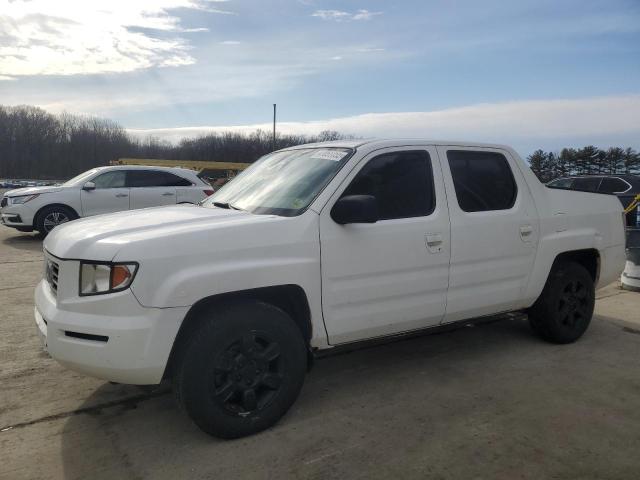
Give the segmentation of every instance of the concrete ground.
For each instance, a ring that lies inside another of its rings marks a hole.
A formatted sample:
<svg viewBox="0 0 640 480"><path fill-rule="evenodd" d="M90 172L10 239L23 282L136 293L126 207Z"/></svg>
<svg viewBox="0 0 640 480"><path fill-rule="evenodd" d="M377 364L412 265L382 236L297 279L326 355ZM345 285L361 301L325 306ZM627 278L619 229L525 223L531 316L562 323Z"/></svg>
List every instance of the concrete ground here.
<svg viewBox="0 0 640 480"><path fill-rule="evenodd" d="M298 402L276 427L252 437L234 441L219 441L203 434L177 409L167 388L149 389L111 384L67 371L41 351L33 319L33 288L40 277L42 266L41 243L36 237L0 227L0 479L66 478L71 479L132 478L136 479L217 478L321 478L550 479L639 479L640 472L640 294L618 290L615 285L600 291L596 317L583 340L568 346L549 345L533 337L524 321L502 321L404 341L319 360L309 375Z"/></svg>

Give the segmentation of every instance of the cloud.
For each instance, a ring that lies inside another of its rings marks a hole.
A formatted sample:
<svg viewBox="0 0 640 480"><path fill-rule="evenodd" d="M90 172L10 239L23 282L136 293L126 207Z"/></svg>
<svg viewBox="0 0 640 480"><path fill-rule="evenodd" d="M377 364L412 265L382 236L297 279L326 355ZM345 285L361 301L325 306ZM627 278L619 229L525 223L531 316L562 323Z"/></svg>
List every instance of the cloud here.
<svg viewBox="0 0 640 480"><path fill-rule="evenodd" d="M219 43L222 45L240 45L241 43L240 41L230 40L226 40Z"/></svg>
<svg viewBox="0 0 640 480"><path fill-rule="evenodd" d="M382 14L382 12L371 12L365 9L360 9L353 13L339 10L317 10L310 16L320 18L323 20L328 20L340 22L347 21L367 21L374 17Z"/></svg>
<svg viewBox="0 0 640 480"><path fill-rule="evenodd" d="M79 2L40 0L0 0L0 36L3 40L0 46L0 73L13 76L94 74L124 72L129 72L154 66L162 67L188 65L196 62L189 53L190 44L178 34L207 31L203 28L182 28L178 17L171 15L170 11L177 8L193 9L217 13L229 13L210 6L225 0L111 0L98 8L90 1Z"/></svg>
<svg viewBox="0 0 640 480"><path fill-rule="evenodd" d="M512 144L525 150L537 147L555 148L577 142L587 143L612 144L621 142L637 148L640 144L638 140L640 136L640 95L560 100L543 100L480 104L434 111L414 112L370 113L347 117L305 122L283 122L278 124L278 131L282 133L316 134L324 130L336 130L342 133L365 137L408 137L480 141ZM168 128L162 129L129 129L130 133L138 137L154 136L175 142L182 138L214 132L235 131L248 133L258 129L269 130L270 124L262 124L231 126Z"/></svg>
<svg viewBox="0 0 640 480"><path fill-rule="evenodd" d="M371 12L365 9L360 9L362 10L359 10L354 14L352 18L357 21L360 20L369 20L375 16L383 15L382 14L382 12Z"/></svg>

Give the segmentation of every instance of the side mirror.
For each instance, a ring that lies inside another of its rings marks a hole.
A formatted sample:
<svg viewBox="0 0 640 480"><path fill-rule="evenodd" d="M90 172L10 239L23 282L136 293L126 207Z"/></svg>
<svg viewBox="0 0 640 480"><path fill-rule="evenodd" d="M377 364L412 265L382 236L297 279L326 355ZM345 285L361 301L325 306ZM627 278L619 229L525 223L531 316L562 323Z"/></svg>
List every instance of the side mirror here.
<svg viewBox="0 0 640 480"><path fill-rule="evenodd" d="M84 184L82 188L83 190L88 191L95 190L96 188L96 186L94 182L89 181Z"/></svg>
<svg viewBox="0 0 640 480"><path fill-rule="evenodd" d="M331 211L331 218L337 223L342 225L356 223L375 223L378 219L378 207L376 197L369 195L351 195L340 198L334 205Z"/></svg>

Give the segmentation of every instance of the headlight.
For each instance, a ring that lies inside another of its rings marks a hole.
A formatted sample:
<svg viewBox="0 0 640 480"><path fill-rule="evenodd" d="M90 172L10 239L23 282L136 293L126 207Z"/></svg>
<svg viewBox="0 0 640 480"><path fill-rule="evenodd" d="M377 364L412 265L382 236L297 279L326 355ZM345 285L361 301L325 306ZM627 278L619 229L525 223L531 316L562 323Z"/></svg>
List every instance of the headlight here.
<svg viewBox="0 0 640 480"><path fill-rule="evenodd" d="M138 263L132 263L86 262L82 261L80 267L80 281L79 292L80 296L111 293L127 289L131 284L134 278L138 268Z"/></svg>
<svg viewBox="0 0 640 480"><path fill-rule="evenodd" d="M41 194L32 194L34 195L29 195L10 197L11 199L11 203L15 205L16 204L23 204L28 202L38 197Z"/></svg>

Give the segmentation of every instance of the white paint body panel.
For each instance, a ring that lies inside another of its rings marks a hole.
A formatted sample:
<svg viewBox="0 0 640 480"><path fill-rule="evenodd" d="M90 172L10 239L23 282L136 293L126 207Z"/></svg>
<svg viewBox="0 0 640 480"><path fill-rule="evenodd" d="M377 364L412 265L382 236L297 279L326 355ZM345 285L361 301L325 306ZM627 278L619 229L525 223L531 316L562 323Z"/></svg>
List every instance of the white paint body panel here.
<svg viewBox="0 0 640 480"><path fill-rule="evenodd" d="M154 383L164 368L178 328L192 305L208 296L269 286L298 285L305 294L310 308L312 330L311 347L322 348L474 317L530 307L541 292L555 258L563 252L596 248L600 257L598 288L619 277L625 261L621 203L613 196L550 189L541 184L514 151L506 146L416 140L332 142L331 146L356 149L350 159L304 213L296 217L255 215L239 211L183 205L138 210L78 220L55 229L45 241L44 248L64 263L57 298L53 299L45 282L41 282L36 293L36 309L52 326L41 334L47 337L71 324L76 330L117 338L112 351L78 340L50 339L50 353L70 367L102 378L131 383ZM330 210L355 173L377 153L406 149L427 149L431 157L436 193L436 210L427 217L382 221L375 224L338 226L330 217ZM512 210L467 214L458 208L445 153L449 147L498 150L507 157L518 186L518 196ZM140 266L131 288L117 294L78 298L78 259L105 261L136 261ZM441 251L433 254L425 244L425 234L441 234ZM131 362L131 375L124 369L118 356ZM526 241L519 235L522 227L532 227Z"/></svg>
<svg viewBox="0 0 640 480"><path fill-rule="evenodd" d="M438 147L443 170L451 218L451 251L450 276L445 323L524 307L523 297L536 253L539 234L538 215L527 184L515 160L507 151L494 148L460 147ZM456 194L447 159L448 149L496 152L505 156L511 168L517 187L517 195L513 207L507 210L464 212L457 203ZM524 238L521 232L525 227L529 233Z"/></svg>
<svg viewBox="0 0 640 480"><path fill-rule="evenodd" d="M445 198L441 172L435 147L412 147L377 150L363 158L337 189L320 216L320 237L322 261L323 313L330 344L337 344L412 330L440 324L445 314L449 269L449 216ZM429 216L378 221L373 224L338 225L330 218L330 208L355 176L368 161L381 154L403 150L415 150L426 149L431 159L436 195L436 208ZM427 248L426 235L441 235L442 246L432 252Z"/></svg>

